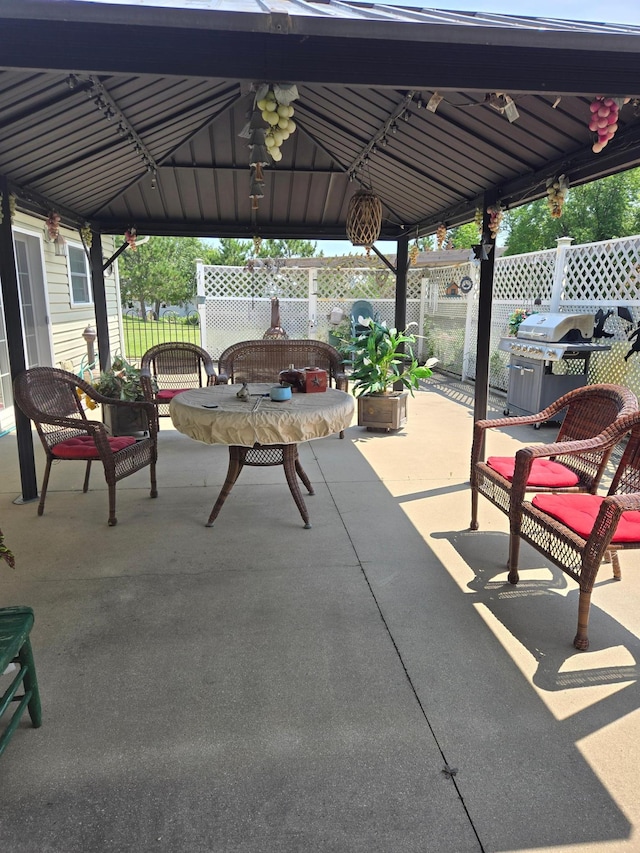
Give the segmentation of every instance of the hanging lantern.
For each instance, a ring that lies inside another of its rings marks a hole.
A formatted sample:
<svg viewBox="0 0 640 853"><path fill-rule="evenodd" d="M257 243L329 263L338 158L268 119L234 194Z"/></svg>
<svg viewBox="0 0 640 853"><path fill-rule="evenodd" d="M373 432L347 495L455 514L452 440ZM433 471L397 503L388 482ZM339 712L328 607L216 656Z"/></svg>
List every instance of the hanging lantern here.
<svg viewBox="0 0 640 853"><path fill-rule="evenodd" d="M378 238L381 230L382 216L382 204L379 198L371 190L358 190L350 200L347 214L346 225L347 237L354 246L363 246L370 249Z"/></svg>

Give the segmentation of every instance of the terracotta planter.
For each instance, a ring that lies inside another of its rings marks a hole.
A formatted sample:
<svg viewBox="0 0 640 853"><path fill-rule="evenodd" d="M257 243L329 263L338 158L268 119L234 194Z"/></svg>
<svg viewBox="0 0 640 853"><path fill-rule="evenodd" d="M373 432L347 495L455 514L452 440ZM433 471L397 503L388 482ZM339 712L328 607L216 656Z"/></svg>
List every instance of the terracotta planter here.
<svg viewBox="0 0 640 853"><path fill-rule="evenodd" d="M145 434L148 430L148 422L145 412L141 410L133 410L126 407L121 407L113 405L103 405L103 421L113 436L121 436L132 435L137 437Z"/></svg>
<svg viewBox="0 0 640 853"><path fill-rule="evenodd" d="M407 401L409 394L408 390L386 394L379 394L363 395L358 398L358 425L365 427L371 431L383 431L398 430L407 423Z"/></svg>

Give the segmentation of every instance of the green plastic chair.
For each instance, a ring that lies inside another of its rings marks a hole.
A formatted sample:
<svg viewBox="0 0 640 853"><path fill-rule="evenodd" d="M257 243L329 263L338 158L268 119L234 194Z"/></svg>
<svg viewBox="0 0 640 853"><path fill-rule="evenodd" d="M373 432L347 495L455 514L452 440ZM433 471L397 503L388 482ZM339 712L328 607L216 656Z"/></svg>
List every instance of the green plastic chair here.
<svg viewBox="0 0 640 853"><path fill-rule="evenodd" d="M14 664L19 668L4 693L0 698L0 720L13 702L18 703L0 737L0 756L3 753L11 737L18 726L21 716L27 708L34 728L40 727L42 722L40 697L29 635L34 623L33 610L25 606L0 608L0 675L5 672L9 664ZM16 695L21 684L22 692Z"/></svg>

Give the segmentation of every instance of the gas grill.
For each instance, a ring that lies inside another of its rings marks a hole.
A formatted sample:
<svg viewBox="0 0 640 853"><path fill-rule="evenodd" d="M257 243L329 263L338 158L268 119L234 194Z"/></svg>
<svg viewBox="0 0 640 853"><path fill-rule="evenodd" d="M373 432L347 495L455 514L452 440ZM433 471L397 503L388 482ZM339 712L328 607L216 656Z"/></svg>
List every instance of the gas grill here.
<svg viewBox="0 0 640 853"><path fill-rule="evenodd" d="M516 337L502 337L498 349L510 353L510 376L505 414L532 414L540 411L564 394L586 384L590 357L594 352L611 350L611 345L592 342L595 317L588 314L539 313L530 315L522 321ZM558 362L581 359L580 372L567 373L555 366Z"/></svg>

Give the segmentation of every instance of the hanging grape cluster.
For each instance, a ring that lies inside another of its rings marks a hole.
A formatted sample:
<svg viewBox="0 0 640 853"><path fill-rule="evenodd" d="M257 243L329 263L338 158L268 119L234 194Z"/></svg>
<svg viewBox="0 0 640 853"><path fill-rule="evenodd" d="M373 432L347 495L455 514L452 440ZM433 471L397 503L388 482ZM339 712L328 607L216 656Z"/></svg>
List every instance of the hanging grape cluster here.
<svg viewBox="0 0 640 853"><path fill-rule="evenodd" d="M598 96L590 103L591 119L589 125L589 130L597 134L597 139L592 147L593 153L600 153L613 137L618 129L618 118L621 107L631 99L621 98Z"/></svg>
<svg viewBox="0 0 640 853"><path fill-rule="evenodd" d="M249 146L250 188L249 194L252 201L252 210L258 210L258 199L264 197L264 178L263 167L282 160L281 145L296 129L296 124L293 120L294 109L291 103L299 97L296 85L288 83L274 84L263 83L256 86L253 109L248 122L239 135L248 139Z"/></svg>
<svg viewBox="0 0 640 853"><path fill-rule="evenodd" d="M438 250L442 249L445 240L447 235L447 229L445 223L440 223L436 229L436 236L437 246Z"/></svg>
<svg viewBox="0 0 640 853"><path fill-rule="evenodd" d="M564 175L561 175L554 179L552 178L547 181L547 200L550 212L552 218L561 218L564 204L569 187L568 181Z"/></svg>
<svg viewBox="0 0 640 853"><path fill-rule="evenodd" d="M488 226L492 239L495 240L499 230L503 214L503 208L499 202L486 208L489 215L489 221Z"/></svg>
<svg viewBox="0 0 640 853"><path fill-rule="evenodd" d="M273 88L269 88L266 96L257 101L256 106L261 112L262 119L270 126L265 135L265 144L271 157L275 162L279 162L282 158L280 147L296 129L296 124L292 117L295 111L293 106L288 103L279 102Z"/></svg>

